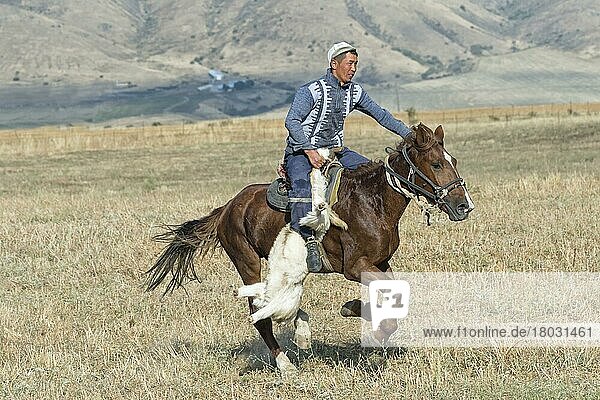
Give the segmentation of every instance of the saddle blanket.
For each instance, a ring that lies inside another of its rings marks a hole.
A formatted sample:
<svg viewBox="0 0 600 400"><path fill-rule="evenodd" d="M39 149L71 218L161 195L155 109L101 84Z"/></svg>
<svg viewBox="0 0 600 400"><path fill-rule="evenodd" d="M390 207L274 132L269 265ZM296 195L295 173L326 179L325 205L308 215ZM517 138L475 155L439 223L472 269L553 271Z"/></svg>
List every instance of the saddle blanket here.
<svg viewBox="0 0 600 400"><path fill-rule="evenodd" d="M267 189L267 201L270 206L279 211L285 212L289 212L289 198L288 194L289 188L289 184L285 179L280 177L273 181ZM338 201L338 192L341 178L344 168L338 163L332 163L326 171L326 176L328 180L328 184L326 192L326 198L329 206L333 206Z"/></svg>

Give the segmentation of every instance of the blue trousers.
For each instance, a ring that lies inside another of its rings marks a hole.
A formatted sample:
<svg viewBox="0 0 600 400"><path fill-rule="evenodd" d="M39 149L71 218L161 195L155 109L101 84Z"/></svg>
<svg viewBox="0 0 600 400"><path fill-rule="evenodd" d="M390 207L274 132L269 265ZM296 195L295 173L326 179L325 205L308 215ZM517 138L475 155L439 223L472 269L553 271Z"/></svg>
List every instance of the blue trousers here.
<svg viewBox="0 0 600 400"><path fill-rule="evenodd" d="M292 153L286 153L284 157L284 163L287 174L291 184L291 189L289 192L289 198L311 199L312 195L309 175L312 170L310 162L303 150ZM296 202L290 201L291 220L290 224L292 229L299 233L305 239L313 235L312 230L304 226L300 226L299 221L302 217L306 216L312 208L312 202ZM344 147L341 152L336 154L339 161L343 167L352 170L370 161L370 160L356 152Z"/></svg>

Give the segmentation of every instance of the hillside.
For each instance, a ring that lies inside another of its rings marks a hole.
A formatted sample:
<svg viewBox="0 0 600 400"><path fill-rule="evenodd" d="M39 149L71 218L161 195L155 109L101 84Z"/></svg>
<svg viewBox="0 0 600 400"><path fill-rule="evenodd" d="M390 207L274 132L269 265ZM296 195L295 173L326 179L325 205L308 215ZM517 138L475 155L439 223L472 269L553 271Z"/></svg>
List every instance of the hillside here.
<svg viewBox="0 0 600 400"><path fill-rule="evenodd" d="M110 97L128 81L134 89L127 87L137 101L152 102L155 97L149 90L158 87L178 87L175 91L161 90L161 105L132 107L132 112L144 114L179 113L194 119L237 114L235 100L219 96L212 100L193 95L196 86L207 83L208 69L220 69L235 77L248 77L260 84L260 110L244 109L244 115L284 105L297 85L323 73L326 66L325 53L333 41L349 40L359 48L361 67L357 79L386 98L394 96L390 88L408 90L415 85L425 91L418 106L437 105L426 89L432 87L450 88L444 82L452 82L455 90L471 90L474 81L484 89L487 81L479 79L483 72L494 81L498 75L509 88L514 82L506 77L522 62L533 77L537 70L555 69L562 60L575 60L564 67L564 76L587 76L590 68L600 70L600 8L597 1L554 0L526 2L505 0L481 0L457 1L425 0L418 3L397 2L389 0L341 0L296 2L293 7L281 0L247 1L174 0L91 0L83 3L73 0L58 2L41 0L0 0L0 89L4 94L0 99L0 125L18 124L29 112L36 119L64 108L77 110L72 119L98 120L97 115L124 117L123 100ZM517 84L528 94L529 101L550 102L552 97L539 91L539 84L519 79ZM593 73L591 84L581 94L588 101L599 101L597 79ZM46 107L36 115L35 100L44 90L52 101L45 100ZM572 83L550 82L560 92ZM498 101L518 103L525 99L501 97ZM530 63L530 54L540 54L540 63ZM103 110L117 104L119 113ZM26 97L27 108L14 99ZM481 68L493 60L493 68ZM185 101L186 107L171 107Z"/></svg>

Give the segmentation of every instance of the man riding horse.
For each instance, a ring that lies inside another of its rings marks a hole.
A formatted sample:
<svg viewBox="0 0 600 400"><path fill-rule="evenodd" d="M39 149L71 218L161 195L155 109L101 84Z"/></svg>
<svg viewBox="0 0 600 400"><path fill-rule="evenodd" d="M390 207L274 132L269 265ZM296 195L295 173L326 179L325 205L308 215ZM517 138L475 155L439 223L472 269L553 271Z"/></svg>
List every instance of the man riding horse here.
<svg viewBox="0 0 600 400"><path fill-rule="evenodd" d="M352 110L356 109L372 117L382 126L404 138L411 133L411 129L373 101L360 85L352 81L358 66L358 54L355 47L346 42L334 43L327 53L329 68L324 76L304 85L297 91L285 121L285 125L289 133L285 150L283 165L291 185L290 193L291 228L302 236L306 242L308 270L312 272L320 272L322 265L317 242L311 229L300 225L300 219L306 216L311 209L311 186L309 176L312 168L321 168L326 160L317 152L318 148L332 149L342 166L352 170L361 165L370 162L367 158L344 146L344 120Z"/></svg>
<svg viewBox="0 0 600 400"><path fill-rule="evenodd" d="M343 42L333 45L328 54L330 68L324 77L299 89L285 122L290 132L284 160L292 186L292 228L308 240L308 264L313 271L320 269L320 260L316 247L322 247L329 263L327 271L341 274L350 281L365 283L374 273L391 272L390 260L400 244L398 224L408 205L414 198L420 206L438 207L453 221L465 220L474 207L464 182L456 168L457 161L444 148L444 131L441 125L434 130L422 124L409 128L371 100L360 86L351 81L356 71L357 53L352 45ZM148 290L153 290L169 277L165 293L171 292L189 280L197 280L193 261L206 259L217 248L223 249L237 270L245 287L256 287L262 283L263 261L277 259L275 252L282 248L276 243L288 222L287 214L267 204L268 184L249 184L226 203L205 215L178 225L169 225L164 233L154 236L157 240L168 244L148 272ZM317 153L324 148L333 150L341 163L349 169L340 180L336 204L330 208L346 225L347 229L330 229L319 244L310 239L312 232L300 227L300 219L313 205L305 200L311 197L309 173L313 167L320 168L325 160ZM343 146L343 120L355 108L371 116L383 126L407 139L393 149L389 148L385 162L372 162ZM269 349L281 373L296 370L274 336L272 323L275 313L258 314L274 298L266 296L260 305L251 294L248 302L253 324ZM294 317L295 341L303 350L310 348L311 338L307 314L299 308ZM340 311L342 316L368 318L368 313L362 313L364 304L359 298L344 303ZM383 344L397 328L396 319L382 320L373 336ZM295 252L294 264L303 266L294 276L300 284L307 272L304 264L303 239L294 234L287 237L300 245L301 252ZM286 274L281 281L290 281L287 269ZM271 271L263 283L266 289ZM301 294L296 284L292 289Z"/></svg>

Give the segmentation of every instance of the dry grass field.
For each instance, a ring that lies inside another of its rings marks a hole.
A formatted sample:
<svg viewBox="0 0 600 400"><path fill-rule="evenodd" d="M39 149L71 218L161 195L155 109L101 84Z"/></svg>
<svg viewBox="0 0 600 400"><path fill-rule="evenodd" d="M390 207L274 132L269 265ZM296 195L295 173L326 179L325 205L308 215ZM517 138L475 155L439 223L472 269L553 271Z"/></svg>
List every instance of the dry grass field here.
<svg viewBox="0 0 600 400"><path fill-rule="evenodd" d="M313 350L300 353L290 341L290 327L277 327L278 335L300 372L296 379L282 381L254 328L247 322L247 304L231 294L242 282L223 253L196 266L202 282L194 282L170 296L144 292L144 271L149 268L162 248L150 240L158 225L192 220L223 204L246 184L271 180L285 140L281 126L270 121L240 120L165 127L149 127L125 130L71 128L64 130L0 131L0 397L12 399L98 399L103 398L184 399L266 399L527 398L600 398L600 349L434 349L410 348L391 354L360 347L360 321L340 318L340 305L360 294L358 286L338 276L309 276L302 306L311 316ZM461 223L439 222L430 227L423 226L417 208L411 205L401 221L401 246L391 262L396 271L600 271L600 116L580 115L512 120L454 121L447 126L446 147L459 161L459 169L468 183L477 208L469 220ZM395 143L395 137L364 119L350 121L347 130L347 145L375 159L384 157L384 147ZM423 119L432 126L439 118Z"/></svg>

